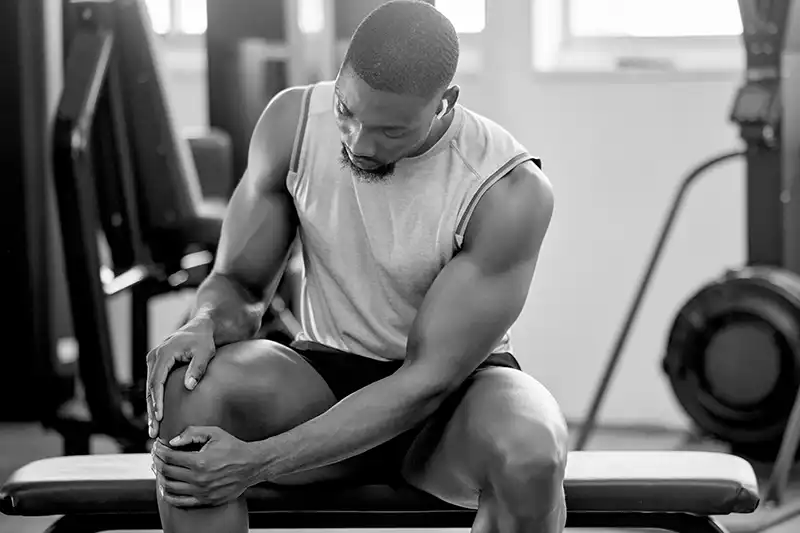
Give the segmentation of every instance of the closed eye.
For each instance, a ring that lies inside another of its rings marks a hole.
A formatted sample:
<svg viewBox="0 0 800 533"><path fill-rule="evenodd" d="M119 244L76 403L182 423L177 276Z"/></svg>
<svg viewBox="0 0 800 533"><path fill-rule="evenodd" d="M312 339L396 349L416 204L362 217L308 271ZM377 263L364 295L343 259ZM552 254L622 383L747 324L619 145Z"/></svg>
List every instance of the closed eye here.
<svg viewBox="0 0 800 533"><path fill-rule="evenodd" d="M351 116L351 114L349 110L341 101L338 101L336 106L337 112L341 115L347 116Z"/></svg>
<svg viewBox="0 0 800 533"><path fill-rule="evenodd" d="M399 138L406 134L406 130L400 129L387 129L383 132L386 137L391 138Z"/></svg>

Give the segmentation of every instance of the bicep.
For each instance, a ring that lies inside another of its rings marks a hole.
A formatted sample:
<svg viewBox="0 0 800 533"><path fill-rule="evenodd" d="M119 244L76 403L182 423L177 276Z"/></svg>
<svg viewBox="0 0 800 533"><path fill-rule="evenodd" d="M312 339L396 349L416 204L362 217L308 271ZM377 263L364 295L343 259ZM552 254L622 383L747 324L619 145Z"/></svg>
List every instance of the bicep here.
<svg viewBox="0 0 800 533"><path fill-rule="evenodd" d="M419 367L421 375L430 376L433 386L456 385L465 379L488 355L519 316L526 301L545 234L549 226L553 207L552 193L545 177L528 168L524 168L501 180L481 199L467 230L464 248L439 274L430 289L418 314L409 337L408 364Z"/></svg>
<svg viewBox="0 0 800 533"><path fill-rule="evenodd" d="M296 232L296 214L292 199L285 186L295 127L299 116L299 99L296 92L283 94L272 101L260 118L252 136L248 159L248 167L230 199L223 225L215 265L215 272L232 277L256 294L266 290L281 272Z"/></svg>
<svg viewBox="0 0 800 533"><path fill-rule="evenodd" d="M254 293L258 294L266 289L282 269L296 230L295 216L290 196L279 192L271 193L263 193L254 189L246 174L231 198L223 225L214 269L216 273L232 277Z"/></svg>

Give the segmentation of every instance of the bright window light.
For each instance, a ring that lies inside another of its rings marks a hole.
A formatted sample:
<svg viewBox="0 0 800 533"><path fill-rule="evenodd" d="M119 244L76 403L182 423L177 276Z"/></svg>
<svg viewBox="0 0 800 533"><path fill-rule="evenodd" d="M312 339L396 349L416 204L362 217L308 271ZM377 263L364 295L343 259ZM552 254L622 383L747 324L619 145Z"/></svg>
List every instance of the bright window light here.
<svg viewBox="0 0 800 533"><path fill-rule="evenodd" d="M728 36L742 34L742 24L737 0L569 0L569 32L576 37L677 37L700 36Z"/></svg>
<svg viewBox="0 0 800 533"><path fill-rule="evenodd" d="M156 33L165 34L169 32L171 28L171 8L169 0L144 0L149 13L153 29Z"/></svg>
<svg viewBox="0 0 800 533"><path fill-rule="evenodd" d="M178 11L180 18L180 31L189 34L203 34L207 28L207 19L206 0L179 0L179 6Z"/></svg>
<svg viewBox="0 0 800 533"><path fill-rule="evenodd" d="M324 0L299 0L298 9L298 24L302 33L312 34L321 32L324 28L325 24L324 7Z"/></svg>
<svg viewBox="0 0 800 533"><path fill-rule="evenodd" d="M458 33L479 33L484 30L486 21L486 0L435 0L435 7L449 19Z"/></svg>

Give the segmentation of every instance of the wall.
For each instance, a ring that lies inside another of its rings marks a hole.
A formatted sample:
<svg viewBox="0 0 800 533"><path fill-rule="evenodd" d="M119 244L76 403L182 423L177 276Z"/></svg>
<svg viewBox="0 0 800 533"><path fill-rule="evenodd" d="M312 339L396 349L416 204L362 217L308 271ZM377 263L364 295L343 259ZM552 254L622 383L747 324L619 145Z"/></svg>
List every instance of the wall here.
<svg viewBox="0 0 800 533"><path fill-rule="evenodd" d="M527 0L492 2L484 38L484 74L460 76L462 103L504 125L541 158L556 191L556 211L525 310L512 331L523 366L551 389L570 419L579 419L586 409L673 194L685 172L706 158L739 146L736 129L726 119L739 74L709 76L693 75L537 75L531 72ZM705 281L744 260L743 163L736 161L713 171L696 186L688 200L625 351L620 369L602 414L602 422L619 424L642 423L681 428L687 424L659 368L666 337L675 313L684 300ZM185 127L203 126L207 121L203 71L184 68L167 69L167 83L178 122ZM174 305L160 312L170 313L181 307Z"/></svg>

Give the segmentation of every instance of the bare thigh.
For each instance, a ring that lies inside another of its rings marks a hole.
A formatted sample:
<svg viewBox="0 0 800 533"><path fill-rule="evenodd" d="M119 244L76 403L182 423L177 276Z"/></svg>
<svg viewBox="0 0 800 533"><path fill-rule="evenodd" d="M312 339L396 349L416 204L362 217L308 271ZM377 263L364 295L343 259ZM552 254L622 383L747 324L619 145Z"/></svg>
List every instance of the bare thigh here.
<svg viewBox="0 0 800 533"><path fill-rule="evenodd" d="M469 378L461 389L452 395L421 429L404 460L402 475L408 483L447 502L467 508L477 508L480 495L494 477L510 472L515 475L525 471L554 470L556 482L562 474L567 453L567 434L566 423L556 401L545 387L529 375L521 371L505 368L490 368L478 372Z"/></svg>
<svg viewBox="0 0 800 533"><path fill-rule="evenodd" d="M253 340L221 347L208 366L206 373L193 391L188 391L182 383L187 366L178 367L171 372L165 387L164 414L160 432L162 438L169 439L190 425L211 425L220 427L238 438L247 441L261 440L286 431L323 413L336 403L336 398L324 380L304 358L288 347L267 340ZM369 452L339 463L278 478L273 484L292 485L334 481L359 480L371 473L380 461L375 452Z"/></svg>

